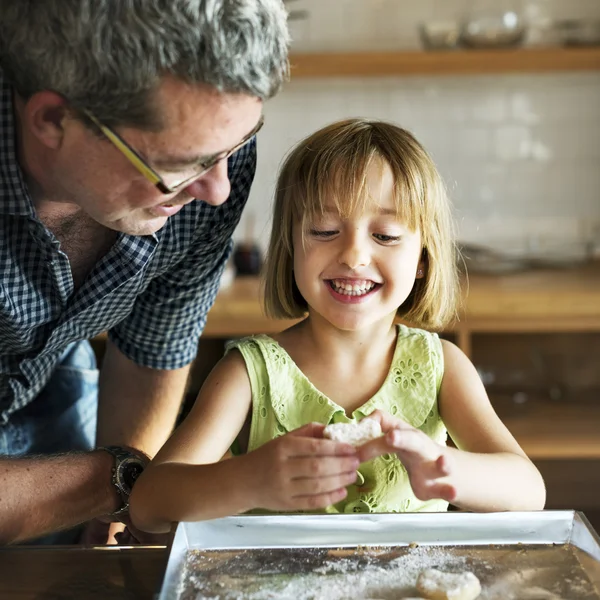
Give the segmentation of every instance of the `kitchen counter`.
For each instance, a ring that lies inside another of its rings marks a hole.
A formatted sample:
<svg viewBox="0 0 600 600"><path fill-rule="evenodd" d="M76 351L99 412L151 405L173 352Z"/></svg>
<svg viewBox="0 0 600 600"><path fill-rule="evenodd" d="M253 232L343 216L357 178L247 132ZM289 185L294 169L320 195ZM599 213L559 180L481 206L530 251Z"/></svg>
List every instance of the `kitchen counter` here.
<svg viewBox="0 0 600 600"><path fill-rule="evenodd" d="M154 600L160 590L168 557L167 549L163 547L108 547L102 548L68 547L10 547L0 549L0 599L9 600Z"/></svg>

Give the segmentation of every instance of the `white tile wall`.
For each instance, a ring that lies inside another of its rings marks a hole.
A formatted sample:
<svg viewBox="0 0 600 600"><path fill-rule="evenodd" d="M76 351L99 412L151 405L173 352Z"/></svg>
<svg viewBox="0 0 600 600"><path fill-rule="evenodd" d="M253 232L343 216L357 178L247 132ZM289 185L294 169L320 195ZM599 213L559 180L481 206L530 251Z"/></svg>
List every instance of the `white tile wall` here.
<svg viewBox="0 0 600 600"><path fill-rule="evenodd" d="M322 125L347 116L361 116L391 120L412 131L433 155L447 183L454 204L461 238L503 247L507 244L531 247L551 240L555 243L595 236L600 249L600 71L585 73L481 76L407 77L360 79L301 80L290 82L281 94L265 105L266 124L259 136L259 164L245 219L252 214L257 224L255 234L266 247L270 225L269 216L277 169L286 151L296 142ZM309 10L308 22L291 24L296 37L293 50L308 51L418 47L417 23L425 18L459 15L470 0L296 0L289 7ZM533 0L524 8L561 17L594 16L600 19L600 0ZM244 222L236 233L242 235Z"/></svg>

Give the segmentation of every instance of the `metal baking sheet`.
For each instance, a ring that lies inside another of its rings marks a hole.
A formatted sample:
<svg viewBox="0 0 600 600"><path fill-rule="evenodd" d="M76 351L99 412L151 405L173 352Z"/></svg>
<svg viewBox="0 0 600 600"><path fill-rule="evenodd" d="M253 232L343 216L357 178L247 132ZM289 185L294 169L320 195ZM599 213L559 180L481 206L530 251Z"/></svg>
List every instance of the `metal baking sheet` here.
<svg viewBox="0 0 600 600"><path fill-rule="evenodd" d="M414 586L419 572L428 567L450 572L473 571L483 584L480 600L600 600L600 539L583 514L575 511L544 511L482 514L463 513L239 516L196 523L179 523L173 543L159 600L263 600L267 599L322 600L376 599L395 600L417 595Z"/></svg>

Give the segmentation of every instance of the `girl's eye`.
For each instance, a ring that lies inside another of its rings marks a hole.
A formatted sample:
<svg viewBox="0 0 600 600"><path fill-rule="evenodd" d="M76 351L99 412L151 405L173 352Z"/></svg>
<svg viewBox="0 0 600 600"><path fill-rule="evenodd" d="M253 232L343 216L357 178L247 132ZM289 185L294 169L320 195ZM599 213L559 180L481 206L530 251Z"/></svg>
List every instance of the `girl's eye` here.
<svg viewBox="0 0 600 600"><path fill-rule="evenodd" d="M401 240L401 236L394 236L382 234L373 234L374 237L379 241L383 243L393 243L398 242Z"/></svg>
<svg viewBox="0 0 600 600"><path fill-rule="evenodd" d="M333 236L337 234L338 232L334 230L321 230L311 229L309 232L311 236L315 237L328 238Z"/></svg>

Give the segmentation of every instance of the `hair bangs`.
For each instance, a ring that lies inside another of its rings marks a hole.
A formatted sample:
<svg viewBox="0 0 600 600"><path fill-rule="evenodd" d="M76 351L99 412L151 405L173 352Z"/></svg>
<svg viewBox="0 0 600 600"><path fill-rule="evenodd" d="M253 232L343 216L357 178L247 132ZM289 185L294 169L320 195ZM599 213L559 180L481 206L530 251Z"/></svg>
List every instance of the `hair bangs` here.
<svg viewBox="0 0 600 600"><path fill-rule="evenodd" d="M300 194L294 194L294 218L300 223L305 233L309 223L324 216L329 212L334 212L343 219L355 214L361 214L366 208L370 200L367 187L367 172L376 155L375 149L356 143L360 140L355 140L351 147L343 147L343 151L334 143L321 138L323 145L319 148L313 143L306 148L305 172L301 178L303 188L295 190Z"/></svg>

